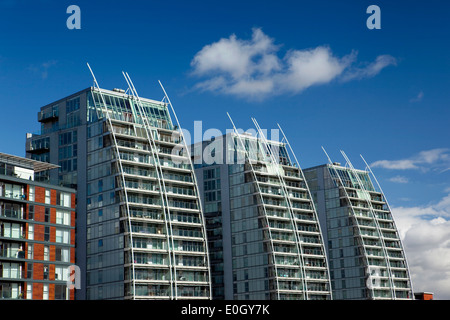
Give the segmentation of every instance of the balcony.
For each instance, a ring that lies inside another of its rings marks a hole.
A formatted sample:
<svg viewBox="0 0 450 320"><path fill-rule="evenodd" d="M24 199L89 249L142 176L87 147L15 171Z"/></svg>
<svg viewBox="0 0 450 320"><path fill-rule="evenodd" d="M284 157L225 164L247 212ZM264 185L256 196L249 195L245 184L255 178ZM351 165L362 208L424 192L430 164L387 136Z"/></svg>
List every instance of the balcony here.
<svg viewBox="0 0 450 320"><path fill-rule="evenodd" d="M190 299L194 298L199 299L205 298L205 299L209 298L209 291L207 288L203 287L186 287L188 286L181 287L181 286L177 288L177 295L178 299L184 299L182 298Z"/></svg>
<svg viewBox="0 0 450 320"><path fill-rule="evenodd" d="M307 255L324 256L324 254L322 250L318 249L308 248L304 248L303 253Z"/></svg>
<svg viewBox="0 0 450 320"><path fill-rule="evenodd" d="M130 212L130 218L144 219L147 220L156 220L163 221L164 219L164 214L161 212L153 211L137 210L131 209Z"/></svg>
<svg viewBox="0 0 450 320"><path fill-rule="evenodd" d="M38 121L42 123L55 120L56 119L58 119L59 113L57 108L47 111L48 110L38 112Z"/></svg>
<svg viewBox="0 0 450 320"><path fill-rule="evenodd" d="M19 241L26 241L26 234L21 230L23 229L16 230L18 229L13 230L9 229L4 229L6 230L1 230L0 235L1 238L4 238Z"/></svg>
<svg viewBox="0 0 450 320"><path fill-rule="evenodd" d="M10 218L17 219L23 219L23 212L22 210L10 209L1 209L1 206L0 208L0 217Z"/></svg>
<svg viewBox="0 0 450 320"><path fill-rule="evenodd" d="M196 202L180 201L173 200L169 200L168 204L170 208L182 209L193 210L197 211L198 209L197 203Z"/></svg>
<svg viewBox="0 0 450 320"><path fill-rule="evenodd" d="M203 239L204 234L203 233L201 230L185 228L181 228L174 227L172 230L172 236L177 237L190 238L194 238Z"/></svg>
<svg viewBox="0 0 450 320"><path fill-rule="evenodd" d="M35 154L39 154L47 152L50 150L50 142L49 138L45 138L43 139L28 141L27 140L26 147L26 151L29 153Z"/></svg>
<svg viewBox="0 0 450 320"><path fill-rule="evenodd" d="M171 215L171 221L176 223L178 222L182 224L200 224L201 222L199 216L193 216L182 214L181 213L179 214Z"/></svg>

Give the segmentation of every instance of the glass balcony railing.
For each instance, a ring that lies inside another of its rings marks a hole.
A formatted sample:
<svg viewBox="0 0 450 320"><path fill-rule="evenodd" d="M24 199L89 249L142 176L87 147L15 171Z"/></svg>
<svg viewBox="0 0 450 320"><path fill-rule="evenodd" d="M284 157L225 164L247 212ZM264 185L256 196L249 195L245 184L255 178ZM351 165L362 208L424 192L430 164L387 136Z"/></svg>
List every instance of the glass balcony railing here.
<svg viewBox="0 0 450 320"><path fill-rule="evenodd" d="M146 211L140 210L136 210L132 209L131 211L130 209L130 216L136 218L150 219L157 220L163 220L164 218L164 217L163 213L159 212Z"/></svg>
<svg viewBox="0 0 450 320"><path fill-rule="evenodd" d="M285 234L277 232L271 232L271 235L273 240L288 241L295 241L294 235L290 234Z"/></svg>
<svg viewBox="0 0 450 320"><path fill-rule="evenodd" d="M39 122L43 122L54 119L58 118L59 114L59 112L57 108L53 109L48 111L47 110L38 112L38 120Z"/></svg>
<svg viewBox="0 0 450 320"><path fill-rule="evenodd" d="M0 237L2 237L12 239L22 240L26 239L26 234L22 232L22 230L17 231L13 230L11 233L9 230L2 230L0 233Z"/></svg>
<svg viewBox="0 0 450 320"><path fill-rule="evenodd" d="M278 271L278 277L285 278L300 278L301 276L301 272L297 270L293 269L282 269L278 268L277 273Z"/></svg>
<svg viewBox="0 0 450 320"><path fill-rule="evenodd" d="M2 196L8 198L19 200L26 200L26 195L21 191L20 190L16 191L4 190L3 194L0 194Z"/></svg>
<svg viewBox="0 0 450 320"><path fill-rule="evenodd" d="M149 191L158 191L159 188L154 184L150 183L140 182L130 181L126 181L125 184L127 188Z"/></svg>
<svg viewBox="0 0 450 320"><path fill-rule="evenodd" d="M269 221L269 225L271 228L284 229L288 230L292 230L293 228L291 223L275 221Z"/></svg>
<svg viewBox="0 0 450 320"><path fill-rule="evenodd" d="M165 229L161 226L148 226L136 225L132 225L131 228L132 232L137 233L143 234L147 234L164 235L165 233Z"/></svg>
<svg viewBox="0 0 450 320"><path fill-rule="evenodd" d="M266 214L269 216L273 217L288 218L290 217L289 213L286 211L267 210L266 210Z"/></svg>
<svg viewBox="0 0 450 320"><path fill-rule="evenodd" d="M0 216L8 218L21 219L23 219L23 212L22 210L6 209L2 209L4 210L0 210Z"/></svg>
<svg viewBox="0 0 450 320"><path fill-rule="evenodd" d="M157 176L156 172L152 170L148 170L146 169L123 166L123 172L126 174L139 176L146 177L156 178Z"/></svg>
<svg viewBox="0 0 450 320"><path fill-rule="evenodd" d="M199 217L197 216L192 216L177 214L173 215L171 215L171 220L176 222L193 223L197 223L197 224L201 222Z"/></svg>
<svg viewBox="0 0 450 320"><path fill-rule="evenodd" d="M288 282L280 281L278 286L279 290L286 290L299 291L303 290L303 287L301 283L293 282Z"/></svg>
<svg viewBox="0 0 450 320"><path fill-rule="evenodd" d="M187 195L194 196L195 194L194 190L190 188L173 187L169 186L170 187L166 187L166 191L168 194L172 194Z"/></svg>
<svg viewBox="0 0 450 320"><path fill-rule="evenodd" d="M175 262L178 267L183 267L181 266L190 267L204 267L206 266L204 257L190 256L183 255L183 256L179 257L181 256L176 257L176 261Z"/></svg>
<svg viewBox="0 0 450 320"><path fill-rule="evenodd" d="M322 243L319 238L318 236L302 236L300 240L302 241L300 242L308 243L319 244L319 243L321 244Z"/></svg>
<svg viewBox="0 0 450 320"><path fill-rule="evenodd" d="M150 205L161 206L162 202L160 198L155 198L142 196L138 196L133 194L129 194L131 195L128 195L128 202L134 204L143 204Z"/></svg>
<svg viewBox="0 0 450 320"><path fill-rule="evenodd" d="M297 259L293 257L276 256L275 259L276 264L281 265L289 265L287 266L299 265L299 263Z"/></svg>
<svg viewBox="0 0 450 320"><path fill-rule="evenodd" d="M304 254L315 255L320 255L320 256L324 255L323 251L319 249L305 248L304 247L303 252Z"/></svg>
<svg viewBox="0 0 450 320"><path fill-rule="evenodd" d="M202 238L204 233L199 230L188 229L178 228L173 228L172 230L172 234L173 236L190 237Z"/></svg>
<svg viewBox="0 0 450 320"><path fill-rule="evenodd" d="M209 290L206 289L208 288L200 287L188 287L184 286L183 288L178 288L177 293L178 296L181 297L209 297Z"/></svg>
<svg viewBox="0 0 450 320"><path fill-rule="evenodd" d="M312 210L312 208L311 204L307 203L303 203L292 201L291 202L293 208L308 210Z"/></svg>
<svg viewBox="0 0 450 320"><path fill-rule="evenodd" d="M296 219L300 220L315 221L315 219L312 215L302 214L295 213L294 216Z"/></svg>
<svg viewBox="0 0 450 320"><path fill-rule="evenodd" d="M25 252L22 250L21 250L14 248L0 248L0 257L7 258L15 258L24 259L25 257Z"/></svg>
<svg viewBox="0 0 450 320"><path fill-rule="evenodd" d="M326 265L324 261L320 260L309 259L305 259L305 266L310 267L326 267Z"/></svg>
<svg viewBox="0 0 450 320"><path fill-rule="evenodd" d="M135 288L135 295L137 296L152 297L166 297L170 296L170 291L168 288L166 289L153 288L153 286L147 285L136 285ZM132 286L131 288L127 290L127 295L131 296L133 295Z"/></svg>
<svg viewBox="0 0 450 320"><path fill-rule="evenodd" d="M306 225L299 224L297 225L297 229L298 231L313 232L318 232L318 229L316 225Z"/></svg>
<svg viewBox="0 0 450 320"><path fill-rule="evenodd" d="M170 200L169 201L169 206L172 207L178 208L189 209L197 210L198 208L198 206L196 202L175 201Z"/></svg>

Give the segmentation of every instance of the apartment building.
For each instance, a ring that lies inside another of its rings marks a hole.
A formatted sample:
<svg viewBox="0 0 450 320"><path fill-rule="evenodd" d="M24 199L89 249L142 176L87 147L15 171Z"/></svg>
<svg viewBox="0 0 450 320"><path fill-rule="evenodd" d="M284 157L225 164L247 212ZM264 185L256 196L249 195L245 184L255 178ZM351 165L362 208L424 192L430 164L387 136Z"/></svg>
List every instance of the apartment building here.
<svg viewBox="0 0 450 320"><path fill-rule="evenodd" d="M287 144L236 131L192 145L194 165L204 209L208 238L211 269L213 299L242 300L250 299L261 300L298 300L331 299L331 290L324 243L317 215L306 183L299 165L289 157Z"/></svg>
<svg viewBox="0 0 450 320"><path fill-rule="evenodd" d="M349 160L345 165L335 162L305 169L304 174L311 191L323 230L328 257L334 299L362 299L375 300L398 299L413 299L412 286L405 254L392 213L383 193L369 167L364 170L355 169Z"/></svg>
<svg viewBox="0 0 450 320"><path fill-rule="evenodd" d="M0 153L0 299L65 300L74 300L74 290L69 290L68 284L69 276L69 267L75 263L75 190L35 180L35 175L46 170L57 170L57 166L16 156Z"/></svg>
<svg viewBox="0 0 450 320"><path fill-rule="evenodd" d="M81 289L77 291L76 299L211 299L209 265L203 214L194 173L188 154L181 151L175 154L171 152L185 142L178 123L172 123L168 100L158 101L141 97L130 87L127 91L119 89L108 90L95 86L75 93L42 107L38 115L42 131L38 134L27 134L27 157L60 165L58 172L42 172L39 177L56 179L60 184L77 188L77 264L82 272Z"/></svg>

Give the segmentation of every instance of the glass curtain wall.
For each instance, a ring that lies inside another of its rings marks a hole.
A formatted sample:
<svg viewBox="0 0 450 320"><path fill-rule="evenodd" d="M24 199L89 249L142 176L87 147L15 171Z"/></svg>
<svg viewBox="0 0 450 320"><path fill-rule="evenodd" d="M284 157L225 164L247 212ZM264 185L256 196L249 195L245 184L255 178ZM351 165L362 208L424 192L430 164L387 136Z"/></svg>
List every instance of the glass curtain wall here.
<svg viewBox="0 0 450 320"><path fill-rule="evenodd" d="M88 96L88 176L87 181L88 205L88 270L91 299L123 297L130 299L210 299L209 265L207 252L205 228L192 168L186 153L181 152L173 153L172 149L181 142L181 136L172 123L166 104L146 101L138 101L127 95L113 95L93 90ZM106 109L110 120L103 116Z"/></svg>
<svg viewBox="0 0 450 320"><path fill-rule="evenodd" d="M329 164L324 171L325 181L325 194L329 243L329 250L330 268L333 272L333 294L336 299L412 299L411 284L407 269L406 260L400 239L392 215L382 192L376 189L371 180L368 172Z"/></svg>
<svg viewBox="0 0 450 320"><path fill-rule="evenodd" d="M230 204L232 228L234 295L236 299L269 299L273 300L330 299L331 295L327 265L323 242L316 214L305 182L299 169L290 162L285 146L281 144L266 145L259 139L250 139L244 136L234 136L235 161L244 160L241 164L234 164L229 166ZM276 162L269 157L270 152L275 156Z"/></svg>

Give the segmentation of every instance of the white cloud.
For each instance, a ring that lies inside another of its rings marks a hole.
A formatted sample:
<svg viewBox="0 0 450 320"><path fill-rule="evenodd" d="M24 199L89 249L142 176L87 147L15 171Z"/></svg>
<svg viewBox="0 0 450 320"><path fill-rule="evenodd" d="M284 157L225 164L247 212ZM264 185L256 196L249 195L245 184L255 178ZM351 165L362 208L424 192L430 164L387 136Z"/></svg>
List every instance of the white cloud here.
<svg viewBox="0 0 450 320"><path fill-rule="evenodd" d="M49 68L57 64L57 61L55 60L50 60L45 62L44 62L39 65L30 65L28 68L28 70L32 72L40 75L43 80L47 79L48 77Z"/></svg>
<svg viewBox="0 0 450 320"><path fill-rule="evenodd" d="M401 176L396 176L389 179L389 181L396 183L402 183L404 184L409 182L408 178Z"/></svg>
<svg viewBox="0 0 450 320"><path fill-rule="evenodd" d="M345 56L342 60L332 55L330 48L321 46L313 49L305 50L292 50L286 55L285 60L287 67L286 71L281 74L277 74L275 78L276 82L280 85L282 90L297 93L311 86L330 82L341 74L345 68L347 68L353 58L351 55Z"/></svg>
<svg viewBox="0 0 450 320"><path fill-rule="evenodd" d="M417 96L411 99L410 98L410 102L418 102L422 100L424 96L424 95L423 91L420 91Z"/></svg>
<svg viewBox="0 0 450 320"><path fill-rule="evenodd" d="M222 39L210 45L205 46L201 51L197 53L191 63L194 68L194 72L198 74L205 74L213 72L222 72L234 79L240 79L258 71L265 75L273 70L279 68L277 57L272 54L276 51L276 47L273 43L273 40L268 37L259 29L254 29L251 41L245 41L238 39L235 35L231 35L228 39ZM259 60L255 61L257 57Z"/></svg>
<svg viewBox="0 0 450 320"><path fill-rule="evenodd" d="M348 80L353 79L360 79L377 75L383 68L395 63L395 59L387 55L378 56L375 61L363 68L348 70L357 57L354 51L341 58L335 56L329 47L325 46L301 50L288 50L283 59L278 56L279 46L259 28L254 28L251 40L238 39L234 34L227 38L223 38L216 42L205 46L196 54L191 62L192 74L205 79L196 84L196 89L234 95L261 98L268 95L288 93L299 93L311 86L325 84L337 79L345 74L344 78Z"/></svg>
<svg viewBox="0 0 450 320"><path fill-rule="evenodd" d="M418 154L412 157L407 159L395 160L378 160L371 164L372 167L379 167L387 169L399 170L416 169L420 169L426 171L431 169L440 171L441 173L445 171L450 164L450 154L448 153L449 149L445 148L438 148L419 152ZM442 168L446 168L443 171Z"/></svg>
<svg viewBox="0 0 450 320"><path fill-rule="evenodd" d="M371 164L372 167L380 167L388 169L396 169L400 170L409 169L416 169L418 168L415 164L413 160L379 160Z"/></svg>
<svg viewBox="0 0 450 320"><path fill-rule="evenodd" d="M450 299L450 193L444 197L438 203L420 207L394 207L392 210L405 250L411 275L413 286L415 292L426 291L435 292L435 299Z"/></svg>
<svg viewBox="0 0 450 320"><path fill-rule="evenodd" d="M389 55L379 55L375 61L369 64L363 68L357 68L348 71L348 73L343 76L343 80L346 81L365 78L372 77L380 73L382 69L390 65L397 65L397 60L393 57Z"/></svg>

